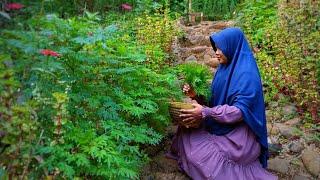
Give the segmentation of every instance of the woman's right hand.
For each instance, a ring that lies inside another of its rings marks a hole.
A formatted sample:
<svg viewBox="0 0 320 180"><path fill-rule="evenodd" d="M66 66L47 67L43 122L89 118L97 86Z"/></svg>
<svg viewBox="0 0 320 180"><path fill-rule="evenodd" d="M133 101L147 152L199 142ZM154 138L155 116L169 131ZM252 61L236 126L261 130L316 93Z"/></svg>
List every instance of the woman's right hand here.
<svg viewBox="0 0 320 180"><path fill-rule="evenodd" d="M193 98L197 95L196 94L194 90L190 85L186 83L186 84L183 85L183 89L182 89L185 94L186 95L191 98Z"/></svg>

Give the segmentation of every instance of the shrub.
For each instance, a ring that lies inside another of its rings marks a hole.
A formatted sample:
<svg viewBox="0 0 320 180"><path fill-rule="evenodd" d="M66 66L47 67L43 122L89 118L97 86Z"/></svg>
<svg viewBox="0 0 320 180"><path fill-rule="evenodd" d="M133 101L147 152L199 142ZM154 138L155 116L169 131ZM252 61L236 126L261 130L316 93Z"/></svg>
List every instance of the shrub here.
<svg viewBox="0 0 320 180"><path fill-rule="evenodd" d="M299 108L299 111L304 114L310 114L311 119L318 123L319 119L319 111L318 107L320 102L319 97L319 68L318 64L319 54L316 50L320 47L318 42L320 37L319 30L319 3L314 1L288 1L260 1L253 5L251 1L246 1L242 7L247 7L240 11L239 21L249 38L252 44L258 47L259 51L257 54L258 63L262 72L264 83L268 84L271 89L266 97L271 97L275 95L274 89L291 97L291 100L295 102ZM268 23L262 22L268 16ZM270 10L266 7L272 7Z"/></svg>
<svg viewBox="0 0 320 180"><path fill-rule="evenodd" d="M140 46L145 45L145 51L147 56L146 62L150 68L160 70L165 66L170 65L169 59L167 56L171 49L171 45L174 37L179 33L178 28L175 21L170 18L169 13L169 9L165 8L161 14L161 8L157 14L151 16L147 14L137 17L135 21L137 22L135 25L137 35L137 39Z"/></svg>
<svg viewBox="0 0 320 180"><path fill-rule="evenodd" d="M30 156L25 160L17 159L19 169L12 169L11 160L19 155L10 157L7 161L2 161L0 165L10 176L22 176L26 175L30 178L43 178L49 176L64 178L84 177L98 179L133 179L138 178L139 169L148 159L141 146L156 145L161 140L163 129L169 122L166 102L171 98L181 96L181 92L176 85L178 81L175 75L165 70L156 72L145 65L146 60L145 47L137 44L131 30L123 29L123 23L99 25L94 18L83 17L64 20L50 14L50 16L34 18L28 21L28 30L1 30L1 40L0 49L8 54L13 60L13 77L20 83L19 87L23 98L34 103L32 107L38 119L33 120L28 107L17 109L13 117L19 118L16 125L11 121L1 122L1 128L13 126L13 129L4 129L6 134L15 133L14 139L0 156L13 153L10 149L18 145L26 146L25 154ZM31 126L27 132L20 130L18 124ZM44 134L35 130L42 129ZM6 143L2 138L1 143ZM38 141L35 137L41 137ZM152 57L157 58L157 54Z"/></svg>

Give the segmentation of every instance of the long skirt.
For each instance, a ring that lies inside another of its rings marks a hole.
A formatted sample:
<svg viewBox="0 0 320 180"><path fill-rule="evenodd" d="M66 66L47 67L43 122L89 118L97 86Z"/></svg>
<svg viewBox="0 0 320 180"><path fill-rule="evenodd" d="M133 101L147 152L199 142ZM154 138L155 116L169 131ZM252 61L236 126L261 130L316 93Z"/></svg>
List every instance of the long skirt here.
<svg viewBox="0 0 320 180"><path fill-rule="evenodd" d="M182 170L190 177L195 180L209 179L212 180L274 180L278 178L264 169L259 161L260 150L260 146L255 136L248 126L244 122L241 125L229 133L223 136L218 136L208 133L204 128L192 129L187 129L179 126L177 132L173 140L170 154L176 158Z"/></svg>

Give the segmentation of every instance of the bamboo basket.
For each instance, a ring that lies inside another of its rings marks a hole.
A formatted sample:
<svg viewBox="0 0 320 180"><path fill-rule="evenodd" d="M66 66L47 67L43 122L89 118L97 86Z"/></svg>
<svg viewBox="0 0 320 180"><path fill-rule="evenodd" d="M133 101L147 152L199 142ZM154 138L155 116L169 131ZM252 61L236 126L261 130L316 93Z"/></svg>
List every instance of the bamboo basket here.
<svg viewBox="0 0 320 180"><path fill-rule="evenodd" d="M179 111L182 109L193 109L194 107L191 103L177 102L170 102L169 105L169 112L172 119L174 123L178 123L179 124L182 119L180 116L182 113Z"/></svg>

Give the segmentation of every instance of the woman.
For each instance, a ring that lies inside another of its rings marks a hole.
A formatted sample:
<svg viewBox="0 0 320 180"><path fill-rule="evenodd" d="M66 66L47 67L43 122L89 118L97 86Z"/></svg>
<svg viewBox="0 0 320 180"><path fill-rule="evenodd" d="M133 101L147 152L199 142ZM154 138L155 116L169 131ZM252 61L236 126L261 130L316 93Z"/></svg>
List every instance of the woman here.
<svg viewBox="0 0 320 180"><path fill-rule="evenodd" d="M228 28L210 36L210 41L220 63L212 83L212 94L209 107L205 107L197 103L193 104L195 108L191 110L181 110L183 119L183 125L179 127L171 148L171 155L174 155L183 171L196 180L206 179L225 180L257 180L261 179L266 180L278 178L264 169L267 165L268 151L265 109L261 81L258 69L255 60L243 33L239 28ZM188 91L189 87L184 87L184 91Z"/></svg>

